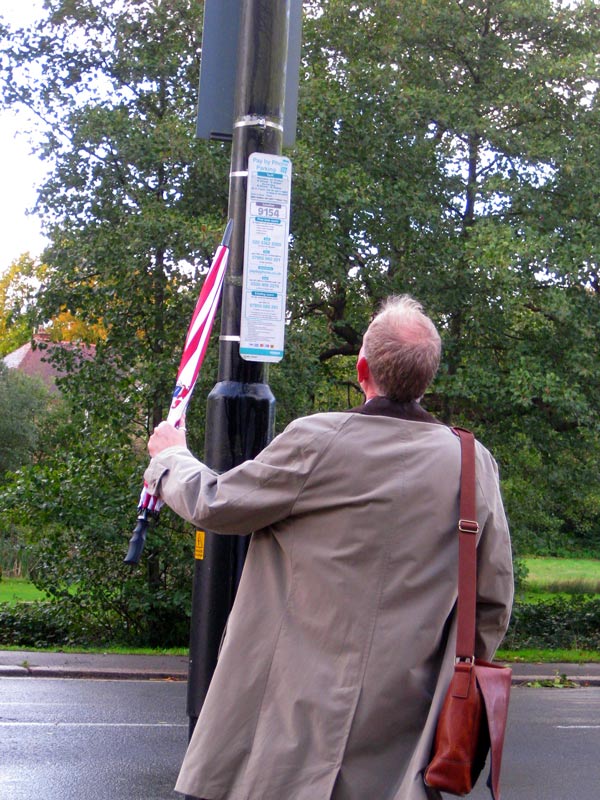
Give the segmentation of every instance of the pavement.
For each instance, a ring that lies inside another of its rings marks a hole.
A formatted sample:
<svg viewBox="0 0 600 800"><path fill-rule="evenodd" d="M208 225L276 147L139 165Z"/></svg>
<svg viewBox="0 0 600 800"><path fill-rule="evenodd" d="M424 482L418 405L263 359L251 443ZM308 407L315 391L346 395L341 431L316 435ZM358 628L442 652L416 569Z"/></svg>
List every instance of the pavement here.
<svg viewBox="0 0 600 800"><path fill-rule="evenodd" d="M114 654L110 653L74 653L35 651L12 651L0 650L0 676L21 676L28 677L110 679L187 681L188 656Z"/></svg>
<svg viewBox="0 0 600 800"><path fill-rule="evenodd" d="M36 651L10 651L0 650L0 677L7 676L135 680L159 680L186 681L188 672L188 656L136 655L101 653L71 653ZM600 663L512 663L513 675L513 685L526 685L538 682L555 682L557 686L575 684L580 687L591 686L600 686Z"/></svg>

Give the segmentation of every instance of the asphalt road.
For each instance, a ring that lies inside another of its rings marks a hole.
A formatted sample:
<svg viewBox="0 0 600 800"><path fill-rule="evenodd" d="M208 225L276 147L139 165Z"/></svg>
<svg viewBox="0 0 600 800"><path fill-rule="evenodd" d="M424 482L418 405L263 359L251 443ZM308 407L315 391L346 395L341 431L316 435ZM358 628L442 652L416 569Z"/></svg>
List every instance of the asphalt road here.
<svg viewBox="0 0 600 800"><path fill-rule="evenodd" d="M502 800L598 800L600 792L600 686L577 689L536 689L519 687L512 690L501 778ZM480 779L475 791L469 797L473 800L489 800L490 794L485 787L487 772Z"/></svg>
<svg viewBox="0 0 600 800"><path fill-rule="evenodd" d="M185 715L185 683L160 681L101 681L0 677L0 800L174 800L179 797L172 789L187 742L187 719ZM503 800L598 800L600 783L600 686L577 689L537 689L513 688L502 778ZM477 800L489 797L483 777L471 798Z"/></svg>
<svg viewBox="0 0 600 800"><path fill-rule="evenodd" d="M188 723L185 715L186 683L159 681L100 681L24 678L1 678L0 683L0 800L167 800L182 797L172 790L187 743Z"/></svg>

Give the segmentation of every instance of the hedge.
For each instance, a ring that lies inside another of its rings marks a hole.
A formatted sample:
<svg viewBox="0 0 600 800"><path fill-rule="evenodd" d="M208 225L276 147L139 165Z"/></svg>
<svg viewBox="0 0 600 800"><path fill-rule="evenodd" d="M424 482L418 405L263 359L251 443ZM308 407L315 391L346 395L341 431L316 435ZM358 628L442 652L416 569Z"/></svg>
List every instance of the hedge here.
<svg viewBox="0 0 600 800"><path fill-rule="evenodd" d="M600 597L580 595L567 598L561 597L535 603L518 602L514 604L511 620L507 634L502 644L503 648L513 650L529 648L556 649L600 649Z"/></svg>
<svg viewBox="0 0 600 800"><path fill-rule="evenodd" d="M554 599L537 603L517 602L514 607L508 632L502 644L503 648L513 650L529 648L554 649L587 649L600 650L600 599L596 596L577 596L570 598L558 597ZM31 603L0 604L0 646L39 647L66 645L109 644L99 641L99 630L81 624L81 620L72 623L62 610L52 603L40 601Z"/></svg>
<svg viewBox="0 0 600 800"><path fill-rule="evenodd" d="M0 604L0 645L8 646L41 648L51 646L74 644L70 630L70 624L51 603L40 601L34 602L23 602L12 605L7 604Z"/></svg>

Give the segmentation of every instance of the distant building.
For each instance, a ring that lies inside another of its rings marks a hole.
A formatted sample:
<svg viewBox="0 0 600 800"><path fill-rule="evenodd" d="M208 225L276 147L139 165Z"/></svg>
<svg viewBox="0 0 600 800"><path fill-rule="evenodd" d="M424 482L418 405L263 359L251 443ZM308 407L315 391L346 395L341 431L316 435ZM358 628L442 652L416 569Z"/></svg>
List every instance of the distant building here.
<svg viewBox="0 0 600 800"><path fill-rule="evenodd" d="M29 376L40 378L50 390L56 391L56 378L66 374L50 361L53 350L57 348L81 351L82 358L86 360L95 357L95 345L83 345L79 343L65 342L52 342L48 333L44 332L36 332L31 341L4 357L3 362L10 369L16 369Z"/></svg>

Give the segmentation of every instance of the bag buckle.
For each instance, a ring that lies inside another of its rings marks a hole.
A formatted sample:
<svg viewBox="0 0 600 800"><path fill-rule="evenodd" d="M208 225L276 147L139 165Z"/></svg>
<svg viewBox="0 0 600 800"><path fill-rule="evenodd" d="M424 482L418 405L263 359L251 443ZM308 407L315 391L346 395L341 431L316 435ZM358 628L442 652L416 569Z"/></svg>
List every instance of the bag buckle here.
<svg viewBox="0 0 600 800"><path fill-rule="evenodd" d="M466 533L475 534L479 533L479 525L476 520L472 520L460 519L458 524L458 528L460 532Z"/></svg>

